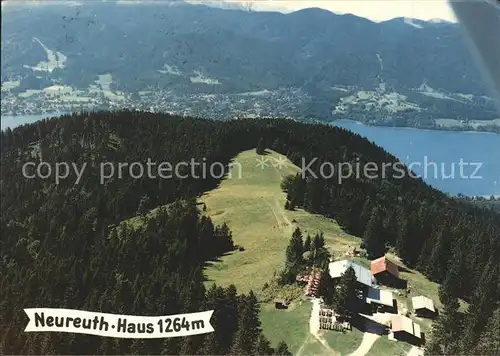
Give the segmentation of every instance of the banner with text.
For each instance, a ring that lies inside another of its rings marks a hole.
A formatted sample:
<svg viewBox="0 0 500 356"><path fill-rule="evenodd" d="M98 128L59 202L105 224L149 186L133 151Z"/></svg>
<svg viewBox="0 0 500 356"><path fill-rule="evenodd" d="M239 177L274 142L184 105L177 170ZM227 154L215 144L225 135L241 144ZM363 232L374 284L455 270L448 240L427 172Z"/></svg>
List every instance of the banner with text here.
<svg viewBox="0 0 500 356"><path fill-rule="evenodd" d="M28 308L24 310L29 318L29 322L24 332L64 332L86 334L119 338L142 338L146 339L188 336L213 332L214 330L210 322L213 310L191 313L162 316L141 316L110 314L69 309L49 308Z"/></svg>

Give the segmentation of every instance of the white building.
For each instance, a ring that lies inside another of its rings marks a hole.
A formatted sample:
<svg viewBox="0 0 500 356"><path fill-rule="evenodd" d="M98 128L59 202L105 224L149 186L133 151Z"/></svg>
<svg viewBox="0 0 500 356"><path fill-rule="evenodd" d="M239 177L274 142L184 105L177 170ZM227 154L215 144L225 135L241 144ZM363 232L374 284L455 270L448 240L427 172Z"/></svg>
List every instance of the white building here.
<svg viewBox="0 0 500 356"><path fill-rule="evenodd" d="M330 276L334 279L340 278L343 273L350 267L354 269L356 276L358 282L362 284L370 287L375 285L376 281L369 269L348 260L340 260L342 261L337 261L329 263L329 272Z"/></svg>
<svg viewBox="0 0 500 356"><path fill-rule="evenodd" d="M375 303L384 306L391 307L391 309L394 305L394 297L392 292L387 290L381 290L376 288L370 287L367 294L366 301L369 304Z"/></svg>

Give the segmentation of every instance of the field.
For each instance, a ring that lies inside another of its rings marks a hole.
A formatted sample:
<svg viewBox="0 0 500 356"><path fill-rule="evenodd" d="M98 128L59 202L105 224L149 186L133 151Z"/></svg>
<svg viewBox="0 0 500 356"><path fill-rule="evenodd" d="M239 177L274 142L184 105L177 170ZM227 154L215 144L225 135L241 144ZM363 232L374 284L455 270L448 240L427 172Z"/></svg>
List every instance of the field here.
<svg viewBox="0 0 500 356"><path fill-rule="evenodd" d="M365 356L404 356L408 353L411 348L409 344L401 342L392 341L385 337L379 337L373 345L369 352Z"/></svg>
<svg viewBox="0 0 500 356"><path fill-rule="evenodd" d="M244 152L237 156L233 163L234 171L233 178L228 178L216 189L204 195L200 200L206 204L206 213L218 224L226 222L232 231L234 243L243 247L246 251L237 251L221 258L220 262L215 263L205 270L209 281L215 281L221 285L235 284L239 291L247 292L251 289L257 292L268 282L284 261L286 247L291 236L294 226L284 209L285 195L280 188L280 183L283 176L297 172L296 168L290 165L281 169L275 168L271 165L262 168L257 166L257 156L253 150ZM264 157L270 160L278 159L279 155L272 153ZM236 172L238 164L241 165L241 172Z"/></svg>
<svg viewBox="0 0 500 356"><path fill-rule="evenodd" d="M336 350L341 350L342 354L349 354L355 350L361 342L363 335L361 331L354 329L350 332L342 333L331 331L319 331L320 337L326 344L326 346L311 334L309 328L309 322L311 310L311 304L307 301L299 301L292 304L288 310L276 310L273 304L267 303L261 305L261 319L264 334L271 340L274 347L280 339L285 341L294 355L304 356L309 355L337 355L340 353Z"/></svg>
<svg viewBox="0 0 500 356"><path fill-rule="evenodd" d="M261 312L260 317L264 334L272 341L275 347L278 340L284 340L288 345L291 351L295 354L300 348L304 340L306 340L309 334L309 321L311 310L311 304L305 301L301 301L291 305L288 310L278 310L274 308L274 304L270 303L263 303L261 306Z"/></svg>
<svg viewBox="0 0 500 356"><path fill-rule="evenodd" d="M280 155L270 151L265 157L269 163L264 167L257 166L259 157L253 150L243 152L234 159L233 177L223 181L219 188L205 194L200 201L206 204L206 213L218 224L226 222L232 231L234 243L243 247L245 251L237 251L222 257L220 261L212 264L205 270L209 282L215 281L221 285L235 284L239 291L246 292L251 289L258 293L265 283L269 282L274 273L284 264L285 250L294 229L299 226L305 236L308 233L312 235L321 230L324 234L326 243L335 253L337 257L360 243L358 239L343 232L335 221L319 215L314 215L300 210L288 211L284 209L286 194L279 188L283 176L297 173L300 169L287 160L282 168L272 166L280 160ZM236 168L239 163L241 167L241 174Z"/></svg>
<svg viewBox="0 0 500 356"><path fill-rule="evenodd" d="M311 214L302 210L290 211L283 209L286 197L280 186L283 177L299 172L298 168L275 152L267 151L265 156L258 156L253 149L239 154L233 161L233 175L224 180L219 187L203 195L199 201L207 206L204 213L210 216L217 225L226 222L232 231L235 244L244 248L228 254L208 264L205 270L207 284L216 283L223 286L234 284L240 292L254 291L261 301L261 317L263 331L274 346L282 339L287 343L294 354L305 355L331 354L351 355L362 343L364 333L356 328L345 334L332 331L320 331L316 336L310 333L311 302L302 299L302 290L295 286L279 287L272 277L284 266L285 250L294 229L299 226L304 235L323 232L326 244L336 260L350 258L363 265L369 266L370 261L362 257L347 257L356 246L359 250L360 238L345 233L335 221L320 215ZM440 306L438 295L438 284L429 281L421 274L404 266L394 254L388 254L403 267L402 278L406 279L411 292L407 297L401 290L395 294L401 308L411 310L411 297L415 295L425 295L432 299ZM407 354L412 345L401 342L390 341L385 335L377 338L367 355L390 355ZM288 310L276 310L271 302L274 297L286 298L293 301ZM429 320L416 318L412 315L426 333L430 330L431 324ZM268 163L262 165L263 159Z"/></svg>

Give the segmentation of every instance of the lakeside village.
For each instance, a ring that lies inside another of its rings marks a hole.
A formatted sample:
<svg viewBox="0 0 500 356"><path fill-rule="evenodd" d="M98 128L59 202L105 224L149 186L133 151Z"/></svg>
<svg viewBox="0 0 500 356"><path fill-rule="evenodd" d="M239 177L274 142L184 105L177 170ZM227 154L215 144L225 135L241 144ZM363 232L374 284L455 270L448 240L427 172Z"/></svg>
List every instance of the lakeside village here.
<svg viewBox="0 0 500 356"><path fill-rule="evenodd" d="M385 256L372 260L368 268L361 265L363 252L355 248L346 254L349 259L334 261L330 258L328 264L323 264L324 268L311 266L296 275L295 281L304 286L304 297L314 302L317 307L313 307L311 319L320 329L346 333L352 330L352 325L363 331L386 336L394 342L401 341L420 347L425 344L425 335L421 326L416 320L428 319L429 322L438 315L438 311L433 300L424 295L418 295L411 297L411 306L406 307L398 304L396 297L409 298L411 291L406 280L401 278L400 271L405 267L400 267L392 260ZM288 309L288 301L281 299L274 299L275 309ZM287 260L292 247L287 248ZM317 244L316 237L311 245Z"/></svg>

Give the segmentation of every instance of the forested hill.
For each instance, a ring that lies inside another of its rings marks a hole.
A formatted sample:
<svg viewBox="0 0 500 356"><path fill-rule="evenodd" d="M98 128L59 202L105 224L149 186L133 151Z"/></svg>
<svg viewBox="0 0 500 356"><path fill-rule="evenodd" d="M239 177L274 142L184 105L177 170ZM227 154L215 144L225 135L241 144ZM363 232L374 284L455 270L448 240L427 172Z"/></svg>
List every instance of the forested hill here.
<svg viewBox="0 0 500 356"><path fill-rule="evenodd" d="M78 114L44 121L1 132L1 216L0 269L2 297L0 303L1 326L0 354L131 354L286 354L286 344L273 351L261 333L256 295L238 296L235 287L204 289L203 265L233 248L230 226L216 226L196 208L194 198L221 183L217 178L200 179L201 171L184 170L187 178L169 179L143 177L134 179L128 170L99 184L99 166L100 162L169 162L173 164L191 161L228 164L241 150L270 148L286 156L298 166L317 158L310 171L319 174L321 162L390 163L397 159L365 139L339 128L322 125L302 124L283 119L214 121L139 112L123 111ZM484 353L495 339L490 332L499 326L500 277L500 221L497 214L450 198L419 180L408 177L391 179L391 168L385 178L346 178L339 185L337 171L330 179L293 178L287 194L290 202L309 211L334 217L347 232L364 237L368 252L374 256L383 253L385 246L392 246L407 264L415 267L431 279L443 283L441 297L446 307L439 319L428 350L440 354L443 344L448 354ZM65 333L22 333L28 321L22 309L30 307L59 307L126 314L157 315L215 309L212 321L215 333L192 337L147 341L103 338ZM53 179L25 179L21 173L24 162L72 162L79 166L88 165L77 185L74 172L56 186ZM466 314L458 313L458 296L470 303Z"/></svg>

